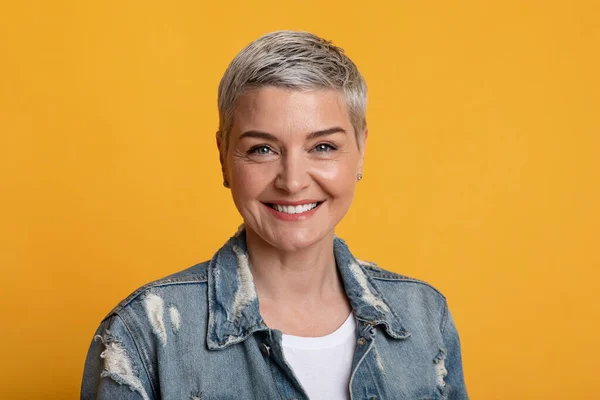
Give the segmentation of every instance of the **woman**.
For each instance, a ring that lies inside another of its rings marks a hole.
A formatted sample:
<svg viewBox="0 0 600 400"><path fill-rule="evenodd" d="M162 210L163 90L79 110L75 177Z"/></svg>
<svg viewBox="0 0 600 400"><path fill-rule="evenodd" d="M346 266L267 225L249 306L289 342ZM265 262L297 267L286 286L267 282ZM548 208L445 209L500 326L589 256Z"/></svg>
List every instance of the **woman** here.
<svg viewBox="0 0 600 400"><path fill-rule="evenodd" d="M81 398L133 399L467 399L463 378L459 339L444 297L431 286L354 259L344 241L334 235L335 228L350 208L357 180L361 179L367 135L365 115L367 94L365 82L353 62L339 48L316 36L305 32L281 31L265 35L244 48L230 64L221 81L218 96L220 123L217 140L225 188L230 188L236 206L245 222L238 231L210 260L141 288L121 303L101 323L86 359Z"/></svg>

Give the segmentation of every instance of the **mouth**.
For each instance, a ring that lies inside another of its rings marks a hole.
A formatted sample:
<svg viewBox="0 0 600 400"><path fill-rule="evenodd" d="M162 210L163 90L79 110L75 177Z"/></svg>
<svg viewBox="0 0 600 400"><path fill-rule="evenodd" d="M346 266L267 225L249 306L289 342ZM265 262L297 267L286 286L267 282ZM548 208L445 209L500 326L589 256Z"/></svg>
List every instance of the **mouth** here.
<svg viewBox="0 0 600 400"><path fill-rule="evenodd" d="M303 214L313 210L319 207L324 201L319 201L315 202L307 203L296 205L285 204L263 203L265 205L278 212L290 215Z"/></svg>

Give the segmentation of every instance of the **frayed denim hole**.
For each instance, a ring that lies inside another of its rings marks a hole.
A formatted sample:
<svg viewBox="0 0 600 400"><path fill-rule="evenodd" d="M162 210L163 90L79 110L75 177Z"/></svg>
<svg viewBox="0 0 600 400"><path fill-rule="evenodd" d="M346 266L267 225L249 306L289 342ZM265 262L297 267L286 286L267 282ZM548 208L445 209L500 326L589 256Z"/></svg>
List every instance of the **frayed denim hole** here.
<svg viewBox="0 0 600 400"><path fill-rule="evenodd" d="M436 383L438 389L442 396L441 398L442 400L447 398L451 386L447 384L444 379L447 376L448 372L445 366L445 362L447 353L446 349L442 348L433 360L435 369Z"/></svg>

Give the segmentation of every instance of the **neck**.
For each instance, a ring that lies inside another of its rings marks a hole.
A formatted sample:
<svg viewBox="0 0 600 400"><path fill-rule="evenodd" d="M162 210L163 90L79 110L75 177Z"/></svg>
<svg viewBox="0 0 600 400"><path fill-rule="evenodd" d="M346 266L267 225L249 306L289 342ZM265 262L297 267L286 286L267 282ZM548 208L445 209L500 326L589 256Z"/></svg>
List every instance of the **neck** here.
<svg viewBox="0 0 600 400"><path fill-rule="evenodd" d="M246 242L254 280L259 299L281 302L320 302L332 296L337 296L344 291L336 266L333 245L334 236L333 232L322 240L306 248L293 251L283 251L272 246L251 230L246 228Z"/></svg>

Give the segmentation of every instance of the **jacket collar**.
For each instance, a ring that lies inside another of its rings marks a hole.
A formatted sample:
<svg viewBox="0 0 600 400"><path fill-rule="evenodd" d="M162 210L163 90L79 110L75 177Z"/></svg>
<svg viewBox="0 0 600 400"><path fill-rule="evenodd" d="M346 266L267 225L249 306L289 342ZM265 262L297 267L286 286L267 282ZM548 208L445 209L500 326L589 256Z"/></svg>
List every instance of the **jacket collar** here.
<svg viewBox="0 0 600 400"><path fill-rule="evenodd" d="M208 308L209 318L208 322L207 343L209 349L214 350L222 349L244 340L255 332L269 330L259 312L259 305L247 252L245 230L243 224L238 231L215 255L210 261L208 269ZM334 255L350 304L357 319L368 325L383 325L389 336L396 339L403 339L411 334L404 329L399 318L389 305L364 266L352 256L345 242L336 236L334 240Z"/></svg>

